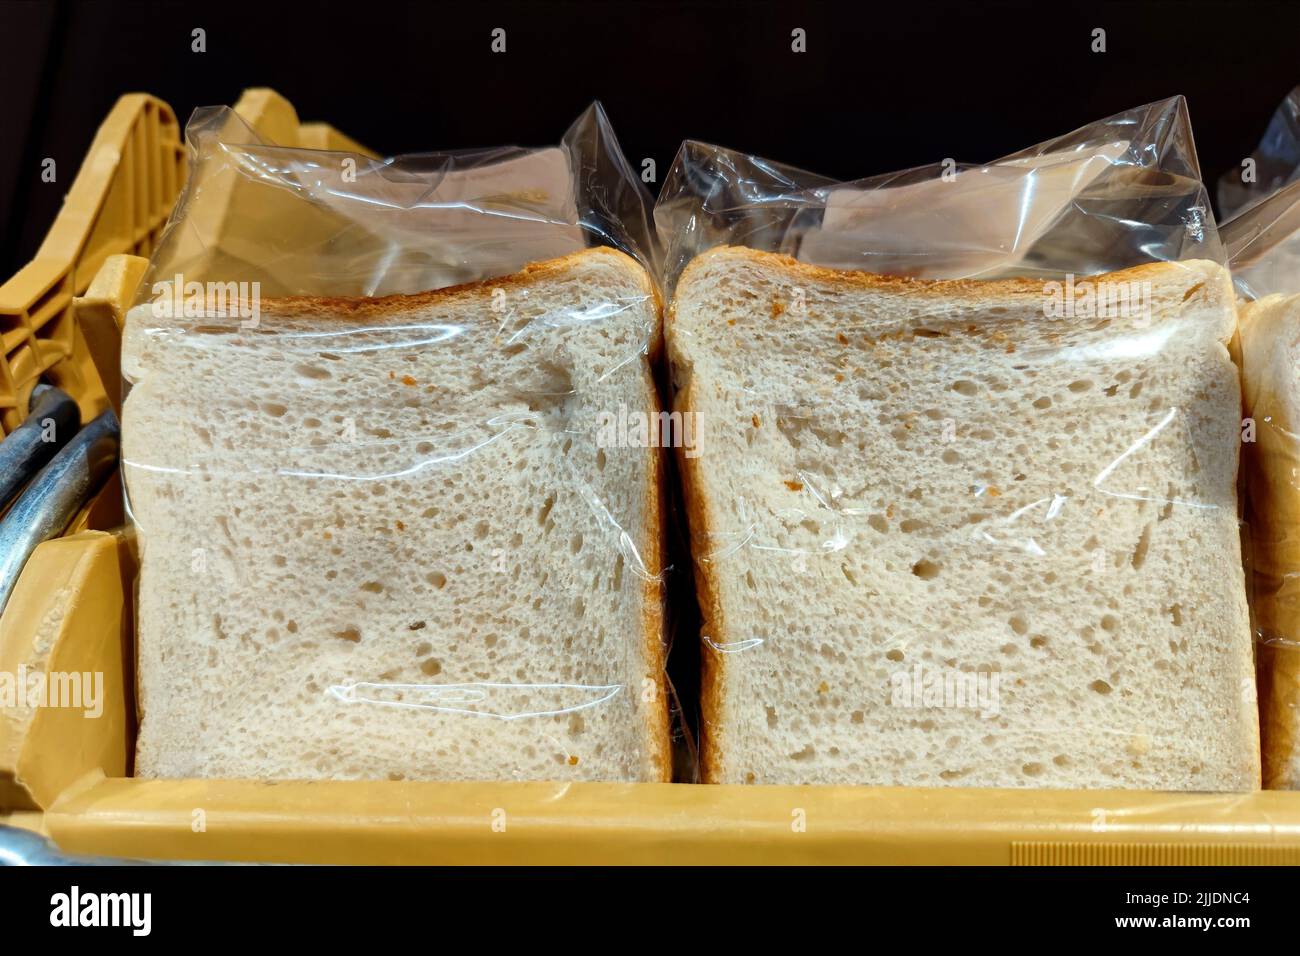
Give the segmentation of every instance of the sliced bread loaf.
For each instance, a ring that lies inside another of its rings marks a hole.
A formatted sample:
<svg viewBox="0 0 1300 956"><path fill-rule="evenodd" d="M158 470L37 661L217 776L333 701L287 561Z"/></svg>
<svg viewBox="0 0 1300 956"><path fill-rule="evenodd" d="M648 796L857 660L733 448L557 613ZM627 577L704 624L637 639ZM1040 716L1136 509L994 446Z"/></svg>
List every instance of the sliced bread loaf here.
<svg viewBox="0 0 1300 956"><path fill-rule="evenodd" d="M1099 316L1082 291L1035 281L925 281L828 270L771 254L724 246L694 259L678 282L667 328L677 411L697 415L698 454L683 459L705 646L702 760L707 781L723 782L1136 788L1222 790L1257 788L1260 774L1252 647L1241 565L1236 492L1240 415L1239 377L1226 347L1236 322L1228 273L1209 262L1154 264L1090 280L1116 313Z"/></svg>
<svg viewBox="0 0 1300 956"><path fill-rule="evenodd" d="M654 448L599 445L600 416L625 407L651 413L657 401L646 358L658 339L658 296L641 265L612 249L594 249L534 265L513 276L416 295L365 299L295 298L262 301L256 328L220 315L161 320L145 305L130 312L125 332L123 370L132 387L123 406L123 458L129 503L143 543L138 599L139 731L136 772L147 777L613 780L666 781L670 769L660 587L660 463Z"/></svg>
<svg viewBox="0 0 1300 956"><path fill-rule="evenodd" d="M1255 441L1245 443L1248 515L1253 563L1253 592L1256 623L1263 639L1259 647L1259 667L1264 786L1276 789L1300 789L1300 433L1300 296L1273 295L1244 305L1240 309L1243 386L1247 414L1254 421Z"/></svg>

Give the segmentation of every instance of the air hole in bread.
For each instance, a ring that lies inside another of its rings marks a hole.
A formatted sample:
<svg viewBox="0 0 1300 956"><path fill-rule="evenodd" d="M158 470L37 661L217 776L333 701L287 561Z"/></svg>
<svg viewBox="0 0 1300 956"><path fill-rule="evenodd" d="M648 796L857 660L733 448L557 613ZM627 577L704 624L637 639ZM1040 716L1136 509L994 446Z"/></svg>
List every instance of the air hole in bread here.
<svg viewBox="0 0 1300 956"><path fill-rule="evenodd" d="M299 375L309 379L318 380L327 379L332 377L331 372L324 368L318 366L305 363L296 363L293 368L295 372Z"/></svg>
<svg viewBox="0 0 1300 956"><path fill-rule="evenodd" d="M916 576L924 580L931 580L937 577L940 571L940 565L928 559L921 559L912 565L912 573Z"/></svg>
<svg viewBox="0 0 1300 956"><path fill-rule="evenodd" d="M1150 542L1152 529L1152 525L1148 523L1143 528L1131 557L1131 565L1136 570L1140 570L1145 562L1148 553Z"/></svg>
<svg viewBox="0 0 1300 956"><path fill-rule="evenodd" d="M977 385L971 381L962 379L956 381L952 384L951 389L965 396L973 396L977 393L978 389Z"/></svg>
<svg viewBox="0 0 1300 956"><path fill-rule="evenodd" d="M547 522L550 513L555 503L555 496L551 495L546 498L539 511L537 518L538 524L545 526Z"/></svg>

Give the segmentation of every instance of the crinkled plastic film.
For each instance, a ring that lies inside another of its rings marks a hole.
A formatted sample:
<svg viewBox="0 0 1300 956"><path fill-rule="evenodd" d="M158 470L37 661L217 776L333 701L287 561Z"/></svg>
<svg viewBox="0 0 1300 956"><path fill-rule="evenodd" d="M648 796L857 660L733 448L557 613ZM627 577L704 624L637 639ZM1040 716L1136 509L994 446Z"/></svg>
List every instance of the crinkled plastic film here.
<svg viewBox="0 0 1300 956"><path fill-rule="evenodd" d="M682 461L703 624L702 771L708 782L1244 790L1259 787L1258 722L1235 485L1240 441L1239 375L1228 351L1235 331L1232 290L1181 97L1129 111L982 167L946 163L845 184L703 143L684 143L655 206L671 300L666 328L676 411L699 418L699 453Z"/></svg>
<svg viewBox="0 0 1300 956"><path fill-rule="evenodd" d="M1296 372L1300 349L1300 155L1300 124L1297 120L1300 90L1296 89L1279 106L1249 164L1226 174L1219 184L1219 203L1228 219L1221 229L1240 302L1244 410L1250 430L1244 448L1245 514L1252 531L1252 611L1257 636L1264 784L1268 788L1300 789L1300 551L1296 530L1300 518L1300 442L1297 437L1300 384Z"/></svg>
<svg viewBox="0 0 1300 956"><path fill-rule="evenodd" d="M656 422L658 403L648 361L659 345L659 303L648 195L625 161L602 109L595 104L571 127L559 147L428 154L378 161L350 154L285 148L259 140L229 109L200 110L187 127L192 172L124 331L123 475L142 554L137 600L141 723L135 769L141 776L478 780L668 780L672 770L663 586L662 462L645 426Z"/></svg>
<svg viewBox="0 0 1300 956"><path fill-rule="evenodd" d="M1225 173L1218 183L1218 199L1223 222L1221 234L1238 291L1243 298L1254 300L1270 294L1300 294L1300 87L1295 88L1277 108L1255 152L1238 168Z"/></svg>
<svg viewBox="0 0 1300 956"><path fill-rule="evenodd" d="M1216 185L1220 216L1225 222L1237 216L1300 179L1300 85L1286 96L1276 109L1255 151L1239 166L1224 173Z"/></svg>

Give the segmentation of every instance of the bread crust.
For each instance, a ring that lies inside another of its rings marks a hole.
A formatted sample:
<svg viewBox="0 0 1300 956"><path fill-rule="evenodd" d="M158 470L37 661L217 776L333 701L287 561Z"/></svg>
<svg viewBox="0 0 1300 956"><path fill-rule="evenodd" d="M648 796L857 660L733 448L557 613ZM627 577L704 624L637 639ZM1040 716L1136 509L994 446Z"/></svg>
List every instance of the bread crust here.
<svg viewBox="0 0 1300 956"><path fill-rule="evenodd" d="M455 304L458 300L479 298L498 289L509 290L567 274L584 261L604 259L625 269L635 278L655 304L655 315L662 316L662 297L642 263L621 251L608 247L593 247L553 259L528 264L516 273L415 293L401 293L369 297L345 297L302 295L270 297L259 300L260 310L281 319L308 319L319 321L323 314L340 319L355 319L389 315L436 304ZM651 358L655 355L662 340L661 329L656 328L649 344ZM240 300L239 306L247 306L248 302Z"/></svg>
<svg viewBox="0 0 1300 956"><path fill-rule="evenodd" d="M718 587L713 578L713 565L708 559L708 542L712 533L705 506L703 473L699 471L702 456L688 457L683 446L675 449L683 486L682 498L687 514L693 570L700 615L701 661L699 749L701 783L722 783L724 744L720 705L725 693L725 673L723 655L710 640L710 634L720 636L727 632ZM672 396L673 410L685 414L694 412L692 384L688 384ZM665 334L670 360L675 359L673 332L676 305L670 305L665 319Z"/></svg>
<svg viewBox="0 0 1300 956"><path fill-rule="evenodd" d="M1300 562L1300 542L1292 531L1300 517L1300 493L1293 476L1300 458L1295 429L1299 424L1295 404L1300 401L1284 360L1287 345L1281 340L1289 329L1300 335L1300 297L1271 296L1240 308L1245 413L1256 421L1256 442L1246 443L1248 523L1253 530L1254 574L1253 603L1260 640L1257 657L1264 786L1270 789L1300 789L1300 756L1297 752L1300 707L1300 617L1297 613L1300 591L1293 571ZM1274 308L1292 313L1267 314Z"/></svg>
<svg viewBox="0 0 1300 956"><path fill-rule="evenodd" d="M704 268L714 259L736 259L771 268L780 267L798 277L857 290L948 298L963 296L975 299L1026 297L1041 299L1046 278L970 279L930 279L879 274L861 271L832 269L803 262L787 255L733 246L719 246L700 254L688 264L678 281L678 286L695 271ZM1099 275L1078 275L1075 280L1081 283L1104 279L1109 282L1130 282L1167 276L1171 270L1194 269L1204 272L1209 264L1198 259L1181 262L1153 262Z"/></svg>
<svg viewBox="0 0 1300 956"><path fill-rule="evenodd" d="M661 454L651 449L646 511L648 525L645 531L647 556L645 562L650 577L643 580L644 595L643 622L646 644L646 659L652 669L652 679L656 681L654 701L647 706L650 723L650 754L659 782L671 782L673 771L669 698L667 679L666 615L664 609L663 581L666 529L664 502L666 476ZM656 390L647 365L643 372L650 414L656 417L661 410ZM656 316L663 317L657 305Z"/></svg>

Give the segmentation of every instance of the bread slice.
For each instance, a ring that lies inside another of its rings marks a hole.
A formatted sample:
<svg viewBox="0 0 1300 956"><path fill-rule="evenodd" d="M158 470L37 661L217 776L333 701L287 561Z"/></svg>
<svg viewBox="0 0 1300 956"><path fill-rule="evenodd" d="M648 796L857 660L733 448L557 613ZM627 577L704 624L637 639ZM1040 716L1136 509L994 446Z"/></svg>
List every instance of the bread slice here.
<svg viewBox="0 0 1300 956"><path fill-rule="evenodd" d="M640 264L611 249L593 249L531 266L509 277L415 295L364 299L298 298L264 300L257 328L241 329L236 318L156 319L146 305L130 312L125 333L123 373L134 384L123 406L123 455L129 503L142 540L138 626L140 726L135 772L144 777L663 781L670 771L659 572L661 557L661 464L655 448L597 446L600 415L623 406L651 412L657 401L646 358L659 336L657 292Z"/></svg>
<svg viewBox="0 0 1300 956"><path fill-rule="evenodd" d="M704 778L712 782L1145 788L1226 791L1258 787L1260 768L1251 638L1241 565L1236 490L1240 398L1238 374L1225 345L1235 326L1227 271L1209 262L1155 264L1100 277L1100 291L1143 287L1151 309L1094 317L1048 318L1042 281L926 281L828 270L771 254L724 246L694 259L678 281L667 327L676 409L698 415L699 453L683 460L705 649L702 701Z"/></svg>
<svg viewBox="0 0 1300 956"><path fill-rule="evenodd" d="M1240 307L1243 389L1247 415L1254 421L1255 441L1246 443L1247 520L1253 561L1252 585L1257 628L1261 636L1258 665L1259 674L1264 786L1273 789L1300 789L1300 435L1300 296L1272 295Z"/></svg>

